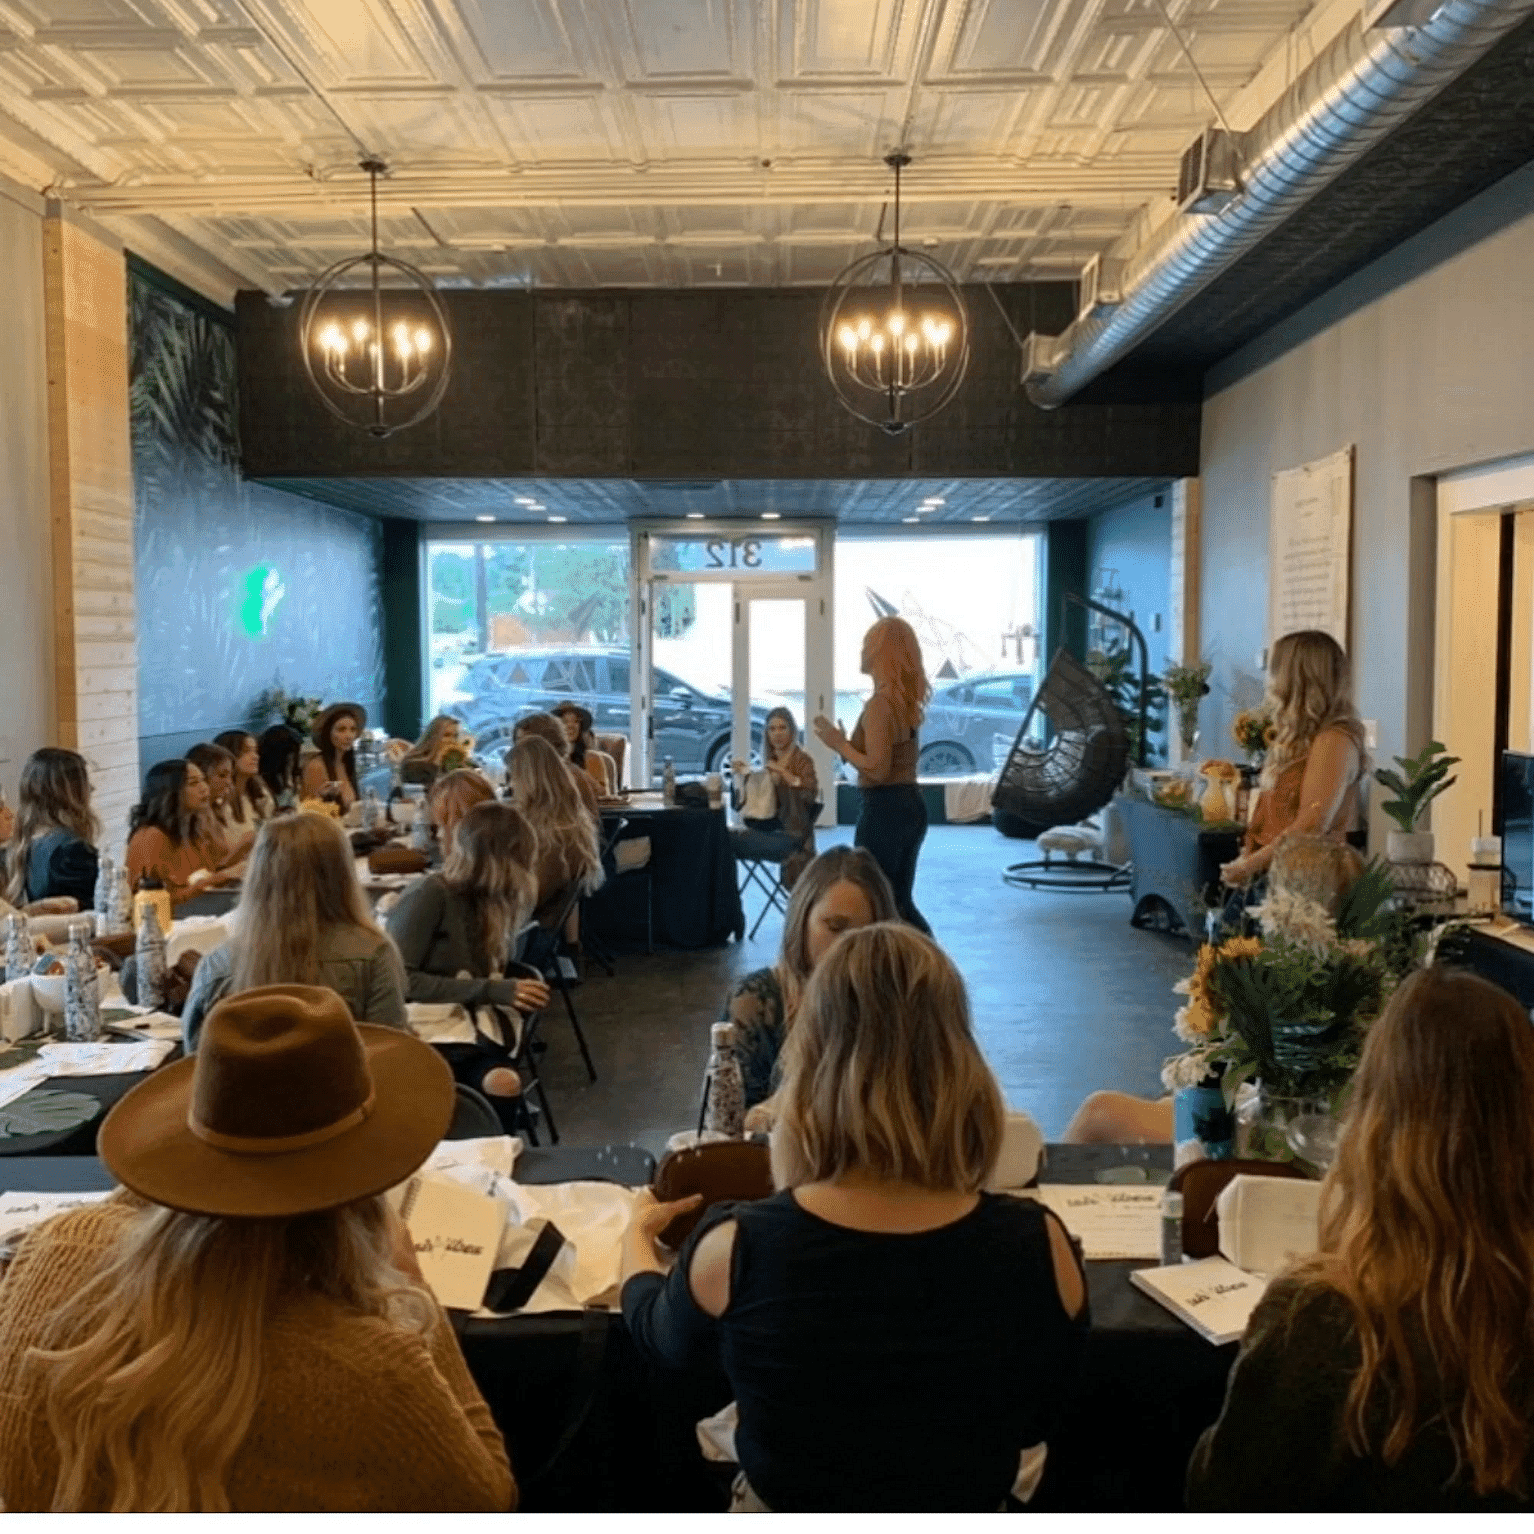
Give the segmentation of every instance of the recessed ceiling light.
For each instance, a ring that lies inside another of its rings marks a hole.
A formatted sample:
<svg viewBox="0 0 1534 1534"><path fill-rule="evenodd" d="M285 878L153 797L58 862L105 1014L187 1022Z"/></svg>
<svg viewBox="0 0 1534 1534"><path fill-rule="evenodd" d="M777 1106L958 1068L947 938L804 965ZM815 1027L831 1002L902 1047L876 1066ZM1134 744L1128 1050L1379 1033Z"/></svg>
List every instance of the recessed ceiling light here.
<svg viewBox="0 0 1534 1534"><path fill-rule="evenodd" d="M913 515L902 518L903 523L919 523L919 517Z"/></svg>
<svg viewBox="0 0 1534 1534"><path fill-rule="evenodd" d="M497 520L493 515L484 514L477 515L475 521L483 523L492 523Z"/></svg>
<svg viewBox="0 0 1534 1534"><path fill-rule="evenodd" d="M989 522L991 516L987 515L976 515L971 518L972 522L979 523Z"/></svg>
<svg viewBox="0 0 1534 1534"><path fill-rule="evenodd" d="M700 512L691 512L686 514L686 518L689 520L703 520L705 514Z"/></svg>
<svg viewBox="0 0 1534 1534"><path fill-rule="evenodd" d="M551 515L546 519L550 523L566 523L567 517L560 515Z"/></svg>
<svg viewBox="0 0 1534 1534"><path fill-rule="evenodd" d="M528 507L534 507L538 504L535 498L523 496L514 497L514 503L521 506Z"/></svg>
<svg viewBox="0 0 1534 1534"><path fill-rule="evenodd" d="M945 498L938 496L930 496L923 499L922 506L941 506L946 504Z"/></svg>
<svg viewBox="0 0 1534 1534"><path fill-rule="evenodd" d="M534 501L527 503L527 509L541 511L546 509L544 503Z"/></svg>
<svg viewBox="0 0 1534 1534"><path fill-rule="evenodd" d="M773 511L768 511L761 514L762 520L778 520L782 517L780 513Z"/></svg>

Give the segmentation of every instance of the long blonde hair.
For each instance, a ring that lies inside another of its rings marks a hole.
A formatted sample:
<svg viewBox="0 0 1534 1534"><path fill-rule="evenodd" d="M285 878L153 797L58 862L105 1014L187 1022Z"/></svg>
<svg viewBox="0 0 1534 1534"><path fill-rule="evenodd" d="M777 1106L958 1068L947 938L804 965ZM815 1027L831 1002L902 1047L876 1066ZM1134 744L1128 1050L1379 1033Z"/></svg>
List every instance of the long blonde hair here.
<svg viewBox="0 0 1534 1534"><path fill-rule="evenodd" d="M442 741L448 727L459 727L459 721L451 715L439 714L431 719L421 738L402 758L401 763L423 762L437 765Z"/></svg>
<svg viewBox="0 0 1534 1534"><path fill-rule="evenodd" d="M564 883L579 886L583 894L601 886L604 878L596 823L580 797L570 767L541 735L529 734L518 740L507 755L510 785L518 809L536 829L542 858L556 853L565 872Z"/></svg>
<svg viewBox="0 0 1534 1534"><path fill-rule="evenodd" d="M231 991L239 991L269 984L324 984L319 971L324 937L336 928L352 927L385 940L358 881L350 844L338 822L329 816L301 813L264 822L257 835L233 921Z"/></svg>
<svg viewBox="0 0 1534 1534"><path fill-rule="evenodd" d="M795 882L785 914L781 951L776 973L783 1002L785 1032L792 1027L812 967L809 951L809 926L815 909L824 895L837 883L847 882L862 890L874 922L899 921L899 910L888 878L867 849L839 845L826 850L807 864Z"/></svg>
<svg viewBox="0 0 1534 1534"><path fill-rule="evenodd" d="M1350 666L1345 652L1330 635L1314 629L1287 633L1274 644L1269 663L1268 699L1276 735L1265 766L1264 783L1270 788L1281 770L1307 755L1318 734L1334 729L1345 733L1357 747L1361 770L1367 758L1365 731L1352 699Z"/></svg>
<svg viewBox="0 0 1534 1534"><path fill-rule="evenodd" d="M317 1295L357 1314L381 1317L406 1330L425 1334L436 1320L432 1301L392 1265L390 1214L381 1196L323 1213L287 1219L230 1219L178 1212L150 1204L139 1212L103 1265L53 1316L22 1367L41 1371L42 1403L61 1458L52 1511L229 1512L228 1482L234 1459L248 1437L260 1398L267 1336L285 1301Z"/></svg>
<svg viewBox="0 0 1534 1534"><path fill-rule="evenodd" d="M774 1179L779 1189L830 1179L857 1170L931 1189L972 1192L985 1185L999 1153L1006 1115L1000 1092L974 1041L964 983L951 963L932 941L904 924L884 921L840 936L812 973L783 1052L784 1076L777 1098L781 1108L771 1143Z"/></svg>
<svg viewBox="0 0 1534 1534"><path fill-rule="evenodd" d="M1524 1466L1531 1447L1530 1418L1534 1403L1534 1035L1528 1016L1508 994L1476 976L1432 968L1417 972L1399 988L1366 1040L1339 1149L1321 1192L1320 1254L1296 1270L1343 1293L1354 1311L1363 1364L1350 1385L1344 1416L1349 1446L1362 1457L1377 1452L1387 1465L1396 1463L1424 1425L1441 1424L1456 1454L1455 1480L1469 1473L1477 1496L1505 1490L1525 1496Z"/></svg>
<svg viewBox="0 0 1534 1534"><path fill-rule="evenodd" d="M14 829L7 849L8 878L4 893L10 903L20 908L27 903L27 887L31 849L34 842L56 830L65 830L84 841L95 842L102 828L90 805L90 785L85 758L67 748L44 747L31 754L21 772Z"/></svg>
<svg viewBox="0 0 1534 1534"><path fill-rule="evenodd" d="M932 692L925 674L920 645L910 623L897 616L886 616L876 621L866 633L864 645L871 661L877 658L886 672L897 719L905 728L916 731L924 720L925 706Z"/></svg>
<svg viewBox="0 0 1534 1534"><path fill-rule="evenodd" d="M514 937L535 907L538 894L536 867L541 839L518 808L494 800L472 806L458 822L444 857L442 876L448 889L470 901L477 919L471 939L477 946L476 960L488 973L504 970Z"/></svg>

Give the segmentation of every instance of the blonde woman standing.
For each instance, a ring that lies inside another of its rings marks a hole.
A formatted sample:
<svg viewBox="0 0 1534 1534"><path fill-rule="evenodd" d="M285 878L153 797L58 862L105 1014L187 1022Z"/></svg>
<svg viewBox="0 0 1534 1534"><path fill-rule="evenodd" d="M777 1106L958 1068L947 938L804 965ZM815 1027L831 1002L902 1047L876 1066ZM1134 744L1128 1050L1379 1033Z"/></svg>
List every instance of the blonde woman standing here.
<svg viewBox="0 0 1534 1534"><path fill-rule="evenodd" d="M926 934L932 930L915 905L913 892L918 856L928 827L927 813L917 784L918 732L930 692L916 635L906 620L892 616L879 619L864 636L860 666L874 680L874 690L850 738L822 714L812 723L819 740L857 769L862 806L855 834L855 845L867 848L890 880L902 918Z"/></svg>
<svg viewBox="0 0 1534 1534"><path fill-rule="evenodd" d="M780 1511L996 1511L1016 1480L1021 1452L1044 1441L1066 1400L1088 1326L1084 1276L1063 1226L1037 1203L984 1192L1001 1146L1005 1106L973 1038L963 981L935 945L903 924L881 923L839 937L810 977L786 1047L780 1116L771 1141L775 1196L708 1211L668 1274L653 1237L697 1199L662 1204L641 1193L624 1248L622 1308L639 1349L669 1366L718 1357L738 1404L736 1509Z"/></svg>
<svg viewBox="0 0 1534 1534"><path fill-rule="evenodd" d="M0 1498L8 1512L507 1512L517 1496L503 1443L444 1314L424 1284L408 1232L382 1196L418 1169L448 1128L455 1102L450 1074L428 1046L406 1034L353 1024L339 998L320 986L274 986L243 992L212 1011L199 1054L156 1071L112 1109L98 1137L101 1159L129 1193L61 1215L30 1232L0 1286Z"/></svg>
<svg viewBox="0 0 1534 1534"><path fill-rule="evenodd" d="M394 944L376 923L357 878L349 841L337 821L326 815L300 814L277 818L261 826L231 923L233 936L199 960L182 1014L184 1048L189 1055L197 1048L205 1015L225 996L264 985L327 985L343 999L355 1021L406 1029L405 972Z"/></svg>
<svg viewBox="0 0 1534 1534"><path fill-rule="evenodd" d="M1321 631L1298 631L1281 637L1271 651L1268 682L1269 704L1276 735L1263 770L1260 794L1249 825L1243 855L1221 869L1222 880L1229 886L1245 886L1266 875L1281 843L1289 837L1319 836L1342 844L1359 819L1359 785L1367 764L1364 729L1352 699L1350 670L1346 655L1334 639Z"/></svg>
<svg viewBox="0 0 1534 1534"><path fill-rule="evenodd" d="M1477 977L1433 967L1409 977L1369 1032L1352 1088L1339 1150L1321 1189L1320 1252L1274 1279L1249 1321L1219 1420L1200 1440L1189 1467L1186 1502L1192 1511L1529 1511L1534 1473L1534 1039L1527 1013L1506 992Z"/></svg>
<svg viewBox="0 0 1534 1534"><path fill-rule="evenodd" d="M537 735L525 735L512 748L507 757L510 790L517 807L538 837L536 920L545 927L554 923L574 888L587 895L601 886L604 878L595 822L585 806L566 763L549 743Z"/></svg>

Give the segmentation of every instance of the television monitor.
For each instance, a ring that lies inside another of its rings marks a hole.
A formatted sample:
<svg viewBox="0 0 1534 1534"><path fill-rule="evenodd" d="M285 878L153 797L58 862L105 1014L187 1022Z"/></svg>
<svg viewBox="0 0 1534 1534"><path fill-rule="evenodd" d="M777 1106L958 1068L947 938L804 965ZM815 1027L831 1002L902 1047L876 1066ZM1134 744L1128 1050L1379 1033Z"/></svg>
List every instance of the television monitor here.
<svg viewBox="0 0 1534 1534"><path fill-rule="evenodd" d="M1534 919L1534 755L1506 750L1501 760L1501 810L1505 893L1508 889L1508 875L1513 885L1507 905L1508 913L1526 921Z"/></svg>

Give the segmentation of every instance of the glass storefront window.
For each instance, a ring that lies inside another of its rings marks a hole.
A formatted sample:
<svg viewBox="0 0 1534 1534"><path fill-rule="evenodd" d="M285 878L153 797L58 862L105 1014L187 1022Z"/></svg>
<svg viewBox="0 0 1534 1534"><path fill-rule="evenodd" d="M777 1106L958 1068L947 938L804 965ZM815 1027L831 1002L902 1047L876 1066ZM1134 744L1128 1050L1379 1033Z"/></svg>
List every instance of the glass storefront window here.
<svg viewBox="0 0 1534 1534"><path fill-rule="evenodd" d="M835 679L837 716L850 731L872 686L859 669L863 634L878 617L897 613L911 623L917 634L933 694L920 735L919 775L927 778L992 772L1001 766L1018 733L1041 676L1039 648L1039 563L1037 535L1016 533L954 537L838 539L835 566Z"/></svg>

